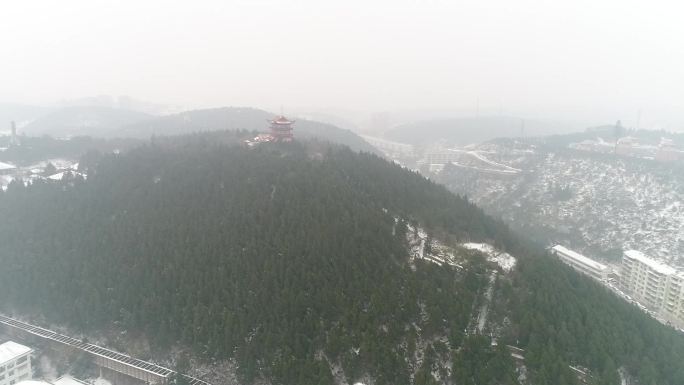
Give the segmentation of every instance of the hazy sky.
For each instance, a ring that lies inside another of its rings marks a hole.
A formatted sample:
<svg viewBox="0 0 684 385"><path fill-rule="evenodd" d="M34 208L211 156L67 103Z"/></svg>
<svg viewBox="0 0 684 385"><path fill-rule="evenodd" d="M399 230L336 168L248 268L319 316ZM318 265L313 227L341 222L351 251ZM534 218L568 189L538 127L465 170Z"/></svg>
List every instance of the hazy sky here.
<svg viewBox="0 0 684 385"><path fill-rule="evenodd" d="M679 2L612 0L534 1L530 0L424 1L391 0L213 1L82 0L0 1L0 102L45 103L97 94L129 95L146 100L184 105L189 107L234 105L276 108L280 105L342 108L362 110L435 109L474 109L478 97L482 108L501 109L508 113L550 117L634 121L639 109L643 110L643 122L674 128L684 121L684 6Z"/></svg>

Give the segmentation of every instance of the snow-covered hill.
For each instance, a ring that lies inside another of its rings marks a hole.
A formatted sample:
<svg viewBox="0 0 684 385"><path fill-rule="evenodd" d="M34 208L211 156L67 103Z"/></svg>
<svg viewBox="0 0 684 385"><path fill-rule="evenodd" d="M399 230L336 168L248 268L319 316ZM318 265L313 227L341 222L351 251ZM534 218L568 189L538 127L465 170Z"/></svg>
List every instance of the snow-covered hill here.
<svg viewBox="0 0 684 385"><path fill-rule="evenodd" d="M684 264L684 168L681 163L660 163L653 161L571 150L550 149L539 143L503 140L479 145L476 150L489 160L522 170L519 174L502 176L472 168L453 166L446 167L436 178L454 191L464 194L491 213L502 217L514 227L542 241L564 243L595 257L614 260L624 248L635 248L664 261Z"/></svg>

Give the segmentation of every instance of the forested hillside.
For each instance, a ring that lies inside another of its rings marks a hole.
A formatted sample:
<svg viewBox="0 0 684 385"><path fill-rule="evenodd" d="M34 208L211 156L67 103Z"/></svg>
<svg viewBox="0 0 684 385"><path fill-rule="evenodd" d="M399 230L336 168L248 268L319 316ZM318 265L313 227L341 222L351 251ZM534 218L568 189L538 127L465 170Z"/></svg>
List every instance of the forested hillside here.
<svg viewBox="0 0 684 385"><path fill-rule="evenodd" d="M171 347L184 347L205 361L227 359L236 361L239 378L246 384L260 379L279 384L322 384L363 382L374 384L578 384L577 378L568 365L586 367L594 384L618 384L617 369L622 367L643 385L678 385L684 382L684 339L565 267L511 233L502 223L484 215L478 207L418 175L372 155L318 143L267 144L251 149L238 146L241 138L234 132L159 139L123 155L108 155L81 161L88 179L66 179L58 183L12 184L0 197L0 311L26 315L43 315L47 320L95 333L110 328L125 330L129 336L148 336L160 356ZM517 270L504 276L497 285L493 313L497 346L467 330L493 266L475 253L458 251L458 244L465 241L485 241L520 258ZM418 225L456 250L460 263L442 265L411 257L406 240ZM528 375L520 377L520 367L511 358L505 344L523 347Z"/></svg>

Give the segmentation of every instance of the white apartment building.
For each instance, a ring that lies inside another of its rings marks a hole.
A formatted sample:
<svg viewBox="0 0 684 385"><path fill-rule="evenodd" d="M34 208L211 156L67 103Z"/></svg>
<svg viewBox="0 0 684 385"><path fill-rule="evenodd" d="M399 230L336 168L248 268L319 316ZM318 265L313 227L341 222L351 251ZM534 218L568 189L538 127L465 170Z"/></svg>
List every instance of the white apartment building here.
<svg viewBox="0 0 684 385"><path fill-rule="evenodd" d="M14 342L10 341L0 345L0 385L14 385L22 381L28 380L32 378L31 356L32 349Z"/></svg>
<svg viewBox="0 0 684 385"><path fill-rule="evenodd" d="M552 247L551 252L558 257L562 261L572 267L576 270L600 281L605 281L607 280L610 269L605 265L576 252L560 245Z"/></svg>
<svg viewBox="0 0 684 385"><path fill-rule="evenodd" d="M636 250L626 250L623 255L621 273L622 286L641 303L661 317L679 327L684 327L684 273L678 271L674 268L648 257Z"/></svg>
<svg viewBox="0 0 684 385"><path fill-rule="evenodd" d="M425 160L427 164L436 164L443 165L451 163L459 160L463 155L463 152L458 151L449 149L444 150L436 151L429 152L425 154Z"/></svg>

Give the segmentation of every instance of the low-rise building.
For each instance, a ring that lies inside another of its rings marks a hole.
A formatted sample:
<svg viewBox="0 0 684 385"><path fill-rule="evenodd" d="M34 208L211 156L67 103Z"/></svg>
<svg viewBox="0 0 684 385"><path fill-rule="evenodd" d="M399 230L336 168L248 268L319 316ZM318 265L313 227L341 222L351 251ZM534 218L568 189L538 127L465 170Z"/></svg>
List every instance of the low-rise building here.
<svg viewBox="0 0 684 385"><path fill-rule="evenodd" d="M17 167L13 165L8 163L0 162L0 175L4 175L8 174L13 173L16 171Z"/></svg>
<svg viewBox="0 0 684 385"><path fill-rule="evenodd" d="M670 162L677 161L684 158L684 152L675 144L673 140L665 138L662 138L655 156L655 160L663 162Z"/></svg>
<svg viewBox="0 0 684 385"><path fill-rule="evenodd" d="M14 385L21 381L30 380L32 377L31 357L32 349L23 345L10 341L0 345L0 385Z"/></svg>
<svg viewBox="0 0 684 385"><path fill-rule="evenodd" d="M560 260L569 265L578 271L598 280L603 281L607 281L610 269L605 265L567 248L560 245L556 245L551 250L553 254L557 256Z"/></svg>
<svg viewBox="0 0 684 385"><path fill-rule="evenodd" d="M425 155L425 162L428 164L434 164L443 165L451 163L456 161L463 156L462 152L450 149L446 149L448 150L443 150L428 152Z"/></svg>

